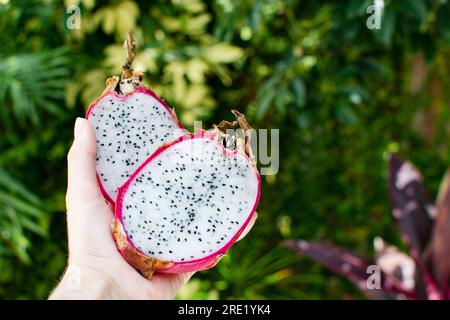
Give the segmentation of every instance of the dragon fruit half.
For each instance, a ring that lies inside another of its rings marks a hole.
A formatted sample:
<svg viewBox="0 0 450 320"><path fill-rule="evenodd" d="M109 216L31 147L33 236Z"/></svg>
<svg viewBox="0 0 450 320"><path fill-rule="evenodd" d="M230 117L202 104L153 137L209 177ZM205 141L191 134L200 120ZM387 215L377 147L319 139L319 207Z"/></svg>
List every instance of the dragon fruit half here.
<svg viewBox="0 0 450 320"><path fill-rule="evenodd" d="M162 99L158 98L156 94L142 84L144 74L130 68L135 55L135 42L129 33L124 44L127 53L126 63L122 66L122 74L120 78L116 76L107 79L107 87L103 93L88 109L86 118L90 121L96 133L97 145L97 178L102 192L107 200L113 204L117 194L117 190L150 155L163 144L168 143L183 135L185 131L179 122L174 111L170 109Z"/></svg>
<svg viewBox="0 0 450 320"><path fill-rule="evenodd" d="M127 260L146 277L150 276L154 270L166 273L174 273L203 270L214 266L236 240L247 225L255 212L260 194L260 178L255 166L248 156L240 149L231 150L224 147L216 133L202 131L195 134L185 135L172 143L162 147L147 160L119 190L116 206L114 234L119 249Z"/></svg>
<svg viewBox="0 0 450 320"><path fill-rule="evenodd" d="M114 91L108 91L92 104L87 113L87 118L95 128L97 143L97 173L100 186L105 197L113 204L118 189L146 159L163 144L170 142L184 134L184 130L178 121L173 111L149 89L139 85L133 92L121 95Z"/></svg>

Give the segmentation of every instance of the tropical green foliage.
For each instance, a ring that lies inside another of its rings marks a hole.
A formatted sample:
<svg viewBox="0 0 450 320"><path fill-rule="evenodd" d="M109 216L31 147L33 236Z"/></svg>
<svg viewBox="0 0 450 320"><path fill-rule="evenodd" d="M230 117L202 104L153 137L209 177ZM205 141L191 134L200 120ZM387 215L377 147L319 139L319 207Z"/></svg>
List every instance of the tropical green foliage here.
<svg viewBox="0 0 450 320"><path fill-rule="evenodd" d="M351 284L278 245L285 238L325 239L370 255L374 236L380 235L389 242L401 246L391 215L387 197L386 162L388 151L396 151L422 168L429 188L435 194L442 174L449 163L450 7L449 0L385 0L381 29L369 30L366 25L371 0L247 0L97 1L93 0L39 1L0 0L0 199L0 298L45 298L63 270L66 257L65 211L64 205L66 158L75 117L83 115L89 103L102 92L107 76L118 73L123 62L122 42L127 31L134 31L139 46L134 68L146 71L146 82L175 108L185 126L192 127L194 120L205 120L208 125L230 118L231 107L244 111L254 128L280 128L280 169L277 174L263 177L263 191L258 221L248 238L242 240L216 268L199 274L178 296L185 298L341 298L347 293L360 297ZM81 29L67 29L66 20L73 14L65 9L73 3L81 9Z"/></svg>

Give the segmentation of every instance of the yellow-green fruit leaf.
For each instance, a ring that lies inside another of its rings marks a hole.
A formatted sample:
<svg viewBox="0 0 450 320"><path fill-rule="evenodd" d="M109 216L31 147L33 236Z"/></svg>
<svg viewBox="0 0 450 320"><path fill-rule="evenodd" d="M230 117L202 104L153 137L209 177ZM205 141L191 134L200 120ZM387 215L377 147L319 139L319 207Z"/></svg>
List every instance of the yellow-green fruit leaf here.
<svg viewBox="0 0 450 320"><path fill-rule="evenodd" d="M139 15L139 7L133 1L127 1L120 4L116 9L116 29L118 36L122 37L128 32L135 29L136 24L136 20Z"/></svg>
<svg viewBox="0 0 450 320"><path fill-rule="evenodd" d="M99 18L102 22L102 27L103 31L107 34L109 34L113 33L115 25L115 13L112 9L106 8L106 9L99 11Z"/></svg>
<svg viewBox="0 0 450 320"><path fill-rule="evenodd" d="M203 61L199 59L193 59L187 62L186 70L187 76L190 81L194 83L204 83L205 75L209 68L207 64Z"/></svg>
<svg viewBox="0 0 450 320"><path fill-rule="evenodd" d="M214 63L230 63L235 61L243 57L244 52L241 48L228 44L224 43L220 43L208 48L204 51L203 55L205 59Z"/></svg>

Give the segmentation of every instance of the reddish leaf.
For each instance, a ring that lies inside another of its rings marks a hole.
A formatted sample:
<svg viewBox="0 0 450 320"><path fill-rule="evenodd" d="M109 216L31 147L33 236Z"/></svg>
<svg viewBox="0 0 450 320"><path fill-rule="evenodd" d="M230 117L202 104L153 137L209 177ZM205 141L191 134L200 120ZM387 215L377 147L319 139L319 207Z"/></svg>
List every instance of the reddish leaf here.
<svg viewBox="0 0 450 320"><path fill-rule="evenodd" d="M420 173L410 162L404 161L394 154L391 154L389 165L389 191L393 209L393 215L397 222L400 230L406 243L409 245L413 258L423 261L423 253L430 239L433 222L433 216L435 208L422 181L422 177Z"/></svg>
<svg viewBox="0 0 450 320"><path fill-rule="evenodd" d="M389 165L389 191L393 209L393 215L396 220L405 242L409 245L412 257L416 260L418 267L422 272L428 298L431 299L440 299L444 297L439 290L427 267L426 261L428 260L426 251L430 240L436 209L423 183L423 179L419 171L409 162L402 160L396 154L391 154Z"/></svg>
<svg viewBox="0 0 450 320"><path fill-rule="evenodd" d="M434 277L438 282L441 289L445 292L450 289L449 287L450 277L450 175L448 171L443 180L439 193L437 208L437 216L433 231L432 241L430 245L431 263Z"/></svg>
<svg viewBox="0 0 450 320"><path fill-rule="evenodd" d="M411 292L411 293L415 292L420 293L416 290L417 286L417 268L414 259L401 251L395 246L385 243L383 239L377 236L374 240L374 246L376 254L376 263L395 285L405 291ZM427 296L423 295L421 296L425 297Z"/></svg>
<svg viewBox="0 0 450 320"><path fill-rule="evenodd" d="M416 298L414 295L403 291L398 288L388 279L384 273L380 270L380 289L369 289L367 282L371 275L370 268L376 265L374 260L353 252L348 249L315 242L309 242L301 240L289 240L284 242L285 246L318 262L327 268L347 278L354 283L365 294L370 298L375 299L387 299Z"/></svg>

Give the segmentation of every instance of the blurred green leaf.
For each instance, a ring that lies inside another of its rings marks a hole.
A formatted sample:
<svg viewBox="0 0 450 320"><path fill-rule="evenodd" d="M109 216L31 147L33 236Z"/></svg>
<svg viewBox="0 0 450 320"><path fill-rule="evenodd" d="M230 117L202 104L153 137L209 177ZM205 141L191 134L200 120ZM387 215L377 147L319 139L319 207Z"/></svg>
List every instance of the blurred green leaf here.
<svg viewBox="0 0 450 320"><path fill-rule="evenodd" d="M357 16L361 16L365 14L368 7L372 4L373 0L350 0L349 4L347 5L346 16L348 18L353 18Z"/></svg>
<svg viewBox="0 0 450 320"><path fill-rule="evenodd" d="M263 95L258 106L258 108L256 113L256 117L259 121L260 120L264 117L268 110L276 94L275 91L271 90L263 94Z"/></svg>
<svg viewBox="0 0 450 320"><path fill-rule="evenodd" d="M436 22L437 28L440 34L445 38L447 42L450 42L450 3L447 3L442 5L439 9L437 13Z"/></svg>
<svg viewBox="0 0 450 320"><path fill-rule="evenodd" d="M424 0L401 0L402 4L402 7L406 9L405 10L411 14L411 16L421 22L425 21L427 14L427 8Z"/></svg>
<svg viewBox="0 0 450 320"><path fill-rule="evenodd" d="M40 121L40 117L38 113L38 107L48 112L61 115L63 113L61 106L56 104L57 100L62 101L64 97L64 93L65 77L68 73L67 68L68 60L65 56L67 49L59 49L47 53L33 54L26 54L8 57L4 57L0 62L0 100L7 104L3 107L9 108L22 125L27 118L36 126ZM2 118L2 122L9 121L9 119Z"/></svg>
<svg viewBox="0 0 450 320"><path fill-rule="evenodd" d="M235 61L243 57L243 51L241 48L224 43L220 43L209 47L204 51L203 55L206 60L216 63L230 63Z"/></svg>
<svg viewBox="0 0 450 320"><path fill-rule="evenodd" d="M394 35L395 27L396 13L391 6L390 7L389 5L385 7L384 12L382 18L381 29L378 31L382 42L385 46L390 47L392 43L393 33Z"/></svg>
<svg viewBox="0 0 450 320"><path fill-rule="evenodd" d="M28 253L28 250L31 244L26 235L25 230L31 231L31 232L41 236L47 236L46 212L43 209L42 203L39 198L26 189L23 185L13 178L4 170L0 167L0 244L3 240L10 245L19 259L26 263L30 263L31 259Z"/></svg>
<svg viewBox="0 0 450 320"><path fill-rule="evenodd" d="M295 96L295 104L300 107L303 107L306 103L306 90L305 85L302 78L298 77L295 77L292 82L292 85Z"/></svg>
<svg viewBox="0 0 450 320"><path fill-rule="evenodd" d="M336 108L336 114L338 119L344 123L348 124L352 124L352 125L356 123L358 119L355 113L349 105L342 102L338 102Z"/></svg>

